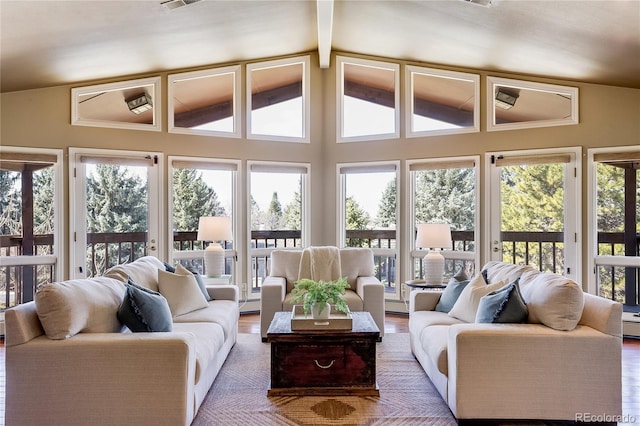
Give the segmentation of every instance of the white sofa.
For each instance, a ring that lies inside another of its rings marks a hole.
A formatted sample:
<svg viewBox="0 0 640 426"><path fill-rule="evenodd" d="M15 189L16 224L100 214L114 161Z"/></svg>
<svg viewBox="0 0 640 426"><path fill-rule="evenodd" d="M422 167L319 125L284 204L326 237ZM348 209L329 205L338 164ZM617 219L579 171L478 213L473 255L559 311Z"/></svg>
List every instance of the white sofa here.
<svg viewBox="0 0 640 426"><path fill-rule="evenodd" d="M487 284L481 274L471 279L453 305L450 298L435 311L443 292L429 291L411 292L409 325L411 350L459 422L472 419L524 419L577 421L582 413L605 415L615 423L615 416L621 415L621 318L622 308L621 304L585 293L576 283L558 275L539 272L530 267L490 261L483 269ZM524 301L528 310L523 323L475 323L474 318L483 307L476 306L480 296L488 291L490 286L504 287L518 278L519 295ZM448 286L462 283L452 279Z"/></svg>
<svg viewBox="0 0 640 426"><path fill-rule="evenodd" d="M6 397L5 420L7 426L26 425L189 425L237 339L239 310L237 288L233 286L213 286L204 288L212 300L207 302L201 289L197 301L201 308L173 317L174 309L189 310L192 302L168 296L170 332L131 332L119 322L118 311L129 293L124 281L131 280L140 286L156 291L174 285L181 295L193 291L193 277L173 275L164 276L165 265L154 257L145 257L128 264L115 267L102 277L48 284L37 292L35 300L6 311Z"/></svg>
<svg viewBox="0 0 640 426"><path fill-rule="evenodd" d="M380 330L380 335L384 336L384 317L385 313L384 286L374 275L374 260L373 251L369 248L340 248L339 257L336 261L333 279L346 277L351 288L346 291L345 298L351 311L368 311ZM265 342L268 328L276 312L283 311L291 311L293 306L290 302L292 297L291 292L296 281L301 278L311 278L311 257L309 253L315 248L301 250L276 250L271 253L270 273L263 282L261 288L261 305L260 309L261 337Z"/></svg>

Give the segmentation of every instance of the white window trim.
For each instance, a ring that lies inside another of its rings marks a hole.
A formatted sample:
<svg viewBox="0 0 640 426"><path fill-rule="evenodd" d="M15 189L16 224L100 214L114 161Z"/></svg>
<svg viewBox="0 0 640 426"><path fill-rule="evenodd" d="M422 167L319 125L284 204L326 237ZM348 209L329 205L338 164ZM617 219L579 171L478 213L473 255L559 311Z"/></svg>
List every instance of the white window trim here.
<svg viewBox="0 0 640 426"><path fill-rule="evenodd" d="M406 91L405 102L406 136L408 138L453 134L474 133L480 131L480 76L476 74L465 73L438 69L407 65L405 69L405 79ZM414 85L413 74L422 74L451 79L469 81L473 83L474 87L474 94L473 125L456 129L444 129L424 131L413 131L414 99Z"/></svg>
<svg viewBox="0 0 640 426"><path fill-rule="evenodd" d="M249 64L246 65L246 119L247 139L282 142L310 143L311 92L310 87L310 56L302 56ZM303 68L302 97L303 110L302 137L294 137L258 134L251 131L252 111L252 97L251 72L255 70L284 66L295 64L302 64Z"/></svg>
<svg viewBox="0 0 640 426"><path fill-rule="evenodd" d="M385 292L385 299L396 300L401 300L401 276L400 249L402 241L401 234L401 224L400 205L401 191L400 160L393 160L391 161L362 162L350 163L336 163L336 195L338 198L336 201L336 216L337 220L336 233L336 239L338 247L346 247L345 211L346 189L345 173L340 172L343 168L352 169L362 169L364 173L368 173L364 170L374 170L378 168L384 169L394 167L396 176L396 249L372 248L374 256L396 257L396 289L395 293Z"/></svg>
<svg viewBox="0 0 640 426"><path fill-rule="evenodd" d="M62 150L56 149L27 148L10 146L0 146L0 158L2 153L19 153L56 155L56 162L53 166L54 182L54 197L52 201L54 205L53 255L21 256L0 256L0 267L13 266L15 262L24 265L54 265L55 272L54 276L57 281L61 281L65 275L66 262L60 260L64 259L65 247L65 240L62 235L65 235L64 208L64 195L62 190L63 184L63 163L64 155Z"/></svg>
<svg viewBox="0 0 640 426"><path fill-rule="evenodd" d="M232 275L237 283L238 272L243 270L243 256L238 256L238 254L243 252L244 239L241 233L241 200L242 198L237 189L242 187L238 181L242 175L241 160L196 157L176 156L168 156L168 183L169 187L168 192L168 224L166 237L168 242L169 251L168 256L168 262L171 264L177 260L181 260L198 258L203 258L204 254L204 250L173 250L173 214L172 210L173 202L173 171L176 169L173 166L174 161L185 161L193 163L196 165L199 163L203 165L212 164L228 165L236 168L232 175L231 181L233 198L232 203L233 214L231 216L232 224L233 246L234 250L225 250L225 258L231 257L237 260L233 264Z"/></svg>
<svg viewBox="0 0 640 426"><path fill-rule="evenodd" d="M510 79L487 76L487 94L486 98L487 106L487 132L496 131L522 129L558 126L579 124L579 90L575 87L557 85ZM530 121L524 122L495 124L495 97L493 94L496 86L509 87L530 90L565 94L571 97L571 116L562 119Z"/></svg>
<svg viewBox="0 0 640 426"><path fill-rule="evenodd" d="M80 87L72 88L71 93L71 123L72 125L108 128L154 131L160 132L162 129L162 104L161 77L151 77L142 79ZM78 110L79 96L86 94L97 93L122 89L134 88L151 85L153 89L151 94L153 106L153 124L131 123L115 122L85 119L79 117Z"/></svg>
<svg viewBox="0 0 640 426"><path fill-rule="evenodd" d="M336 141L340 143L370 141L389 139L396 139L400 137L400 65L396 63L377 61L341 56L336 56L336 70L337 74L336 81ZM343 76L344 64L352 64L367 67L384 69L394 72L394 84L395 88L394 93L394 125L395 131L391 133L347 137L343 137L344 121L343 107L344 91Z"/></svg>
<svg viewBox="0 0 640 426"><path fill-rule="evenodd" d="M413 278L413 263L416 258L422 258L426 254L425 250L420 250L415 248L415 242L413 238L414 231L413 226L415 222L415 182L411 169L412 165L419 164L458 163L462 166L470 162L474 162L474 196L475 200L474 237L475 252L463 251L443 250L441 252L446 259L461 260L469 260L474 261L477 270L481 269L480 258L481 253L480 236L480 161L480 156L446 157L423 159L407 160L405 167L405 174L407 183L410 187L410 191L406 199L405 210L407 218L407 225L405 228L405 233L408 237L404 247L407 254L408 259L402 263L403 266L404 280Z"/></svg>
<svg viewBox="0 0 640 426"><path fill-rule="evenodd" d="M587 257L588 267L591 272L587 281L587 290L590 294L598 295L597 266L626 266L640 268L640 257L618 256L596 256L598 243L597 240L597 183L596 162L594 160L595 155L602 153L624 153L638 150L638 145L634 146L626 146L607 148L593 148L587 150L587 227L590 231L587 236Z"/></svg>
<svg viewBox="0 0 640 426"><path fill-rule="evenodd" d="M485 201L483 235L484 245L481 255L482 266L491 259L492 247L492 227L499 226L496 221L500 221L500 209L499 190L494 189L492 183L494 178L493 173L496 168L492 166L491 156L505 155L510 157L515 156L543 156L549 154L570 154L572 159L570 163L575 168L572 174L569 168L565 168L565 202L564 206L565 216L564 220L565 230L565 236L574 235L573 241L565 242L565 266L571 268L571 272L564 275L580 284L582 276L582 257L581 253L582 235L582 211L580 207L582 202L582 147L566 147L564 148L523 150L513 151L489 152L485 154ZM573 185L568 179L573 179Z"/></svg>
<svg viewBox="0 0 640 426"><path fill-rule="evenodd" d="M157 163L149 173L148 185L149 203L149 214L148 223L150 244L155 245L156 249L151 254L161 259L166 258L165 241L165 235L162 231L164 224L163 215L159 206L163 206L163 183L164 157L162 152L152 152L112 150L81 148L69 147L69 221L70 225L69 234L70 247L69 274L69 279L86 278L84 267L86 263L85 255L86 251L86 224L84 210L86 206L86 192L77 177L84 173L84 166L80 159L84 155L113 157L114 156L144 157L148 155L157 156ZM79 267L83 267L82 272Z"/></svg>
<svg viewBox="0 0 640 426"><path fill-rule="evenodd" d="M240 105L241 82L242 76L241 67L238 65L226 67L190 72L168 75L168 132L173 133L188 134L210 136L217 136L233 138L241 138L241 113L242 109ZM174 118L174 83L184 80L221 76L219 75L233 74L233 93L232 97L233 107L233 131L231 132L184 128L175 126Z"/></svg>

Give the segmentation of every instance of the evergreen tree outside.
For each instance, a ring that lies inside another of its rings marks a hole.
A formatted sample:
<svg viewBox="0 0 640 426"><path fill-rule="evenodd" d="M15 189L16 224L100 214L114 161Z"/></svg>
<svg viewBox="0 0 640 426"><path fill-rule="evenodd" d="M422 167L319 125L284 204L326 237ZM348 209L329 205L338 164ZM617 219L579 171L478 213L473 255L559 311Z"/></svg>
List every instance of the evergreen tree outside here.
<svg viewBox="0 0 640 426"><path fill-rule="evenodd" d="M19 186L17 184L20 179L20 174L16 172L12 172L0 170L0 235L21 235L22 231L21 220L21 198Z"/></svg>
<svg viewBox="0 0 640 426"><path fill-rule="evenodd" d="M346 201L345 212L346 230L363 230L368 229L371 222L370 214L364 210L353 197L347 197ZM361 239L351 238L347 240L347 247L361 247L364 241Z"/></svg>
<svg viewBox="0 0 640 426"><path fill-rule="evenodd" d="M272 198L267 211L263 222L267 229L274 230L280 230L284 228L284 216L281 204L278 198L277 192L273 192Z"/></svg>
<svg viewBox="0 0 640 426"><path fill-rule="evenodd" d="M375 221L376 226L383 228L395 228L396 224L397 198L397 188L396 179L392 179L388 183L382 194L379 204L377 215Z"/></svg>
<svg viewBox="0 0 640 426"><path fill-rule="evenodd" d="M302 224L302 198L299 190L294 193L293 200L285 207L284 212L284 217L285 227L290 230L301 230Z"/></svg>
<svg viewBox="0 0 640 426"><path fill-rule="evenodd" d="M109 233L148 232L148 207L147 184L140 176L132 173L129 167L103 164L98 164L95 168L87 177L87 233ZM88 246L87 259L89 266L94 258L97 272L101 273L110 266L121 261L117 255L117 247L109 244L109 257L104 246L100 245L95 248L94 254ZM125 261L132 261L144 255L144 244L136 244L133 250L127 245L122 247L121 253Z"/></svg>
<svg viewBox="0 0 640 426"><path fill-rule="evenodd" d="M216 191L207 185L203 178L202 173L195 169L175 169L173 176L173 230L180 232L197 231L200 216L226 216L227 212L219 200Z"/></svg>

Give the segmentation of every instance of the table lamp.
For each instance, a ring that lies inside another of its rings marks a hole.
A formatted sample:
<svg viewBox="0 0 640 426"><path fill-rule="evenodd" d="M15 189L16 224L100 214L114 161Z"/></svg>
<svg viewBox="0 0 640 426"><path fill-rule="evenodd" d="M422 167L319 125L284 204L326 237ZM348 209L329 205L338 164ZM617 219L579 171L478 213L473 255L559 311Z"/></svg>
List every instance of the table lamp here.
<svg viewBox="0 0 640 426"><path fill-rule="evenodd" d="M197 241L212 241L205 250L204 255L204 265L205 275L210 276L220 276L224 274L225 270L224 248L216 241L226 241L232 239L232 235L231 218L226 216L211 216L209 217L200 217L197 236Z"/></svg>
<svg viewBox="0 0 640 426"><path fill-rule="evenodd" d="M425 274L424 278L427 284L442 284L444 273L444 258L440 252L440 249L452 249L452 240L450 226L449 224L435 223L428 223L426 224L418 224L417 229L416 246L419 248L428 248L429 250L424 259Z"/></svg>

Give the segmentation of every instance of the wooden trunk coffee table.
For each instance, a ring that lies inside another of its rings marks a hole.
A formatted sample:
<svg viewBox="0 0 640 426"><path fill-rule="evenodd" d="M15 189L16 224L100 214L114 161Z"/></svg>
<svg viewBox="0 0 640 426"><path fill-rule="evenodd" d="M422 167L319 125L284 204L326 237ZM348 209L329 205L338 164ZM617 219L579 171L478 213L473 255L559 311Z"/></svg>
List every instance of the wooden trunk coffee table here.
<svg viewBox="0 0 640 426"><path fill-rule="evenodd" d="M267 332L267 342L271 342L271 383L268 392L268 396L293 395L380 395L376 380L376 344L381 333L368 312L351 312L353 325L351 330L291 331L291 312L277 312Z"/></svg>

